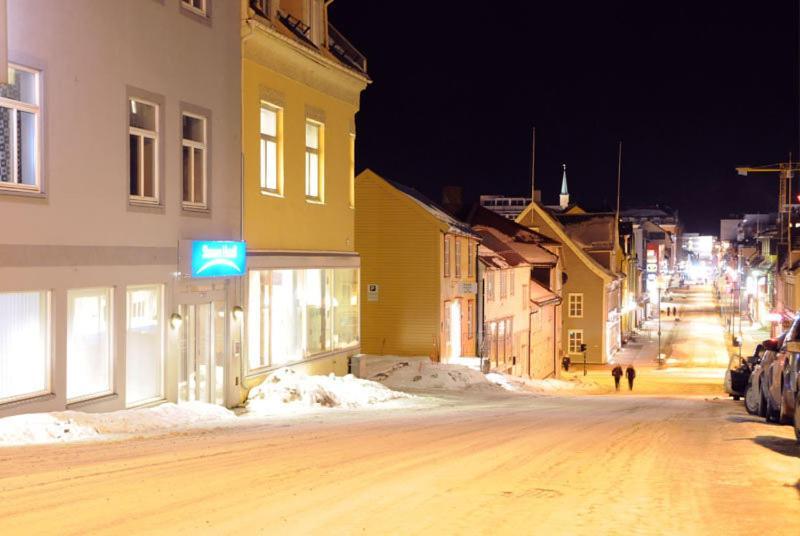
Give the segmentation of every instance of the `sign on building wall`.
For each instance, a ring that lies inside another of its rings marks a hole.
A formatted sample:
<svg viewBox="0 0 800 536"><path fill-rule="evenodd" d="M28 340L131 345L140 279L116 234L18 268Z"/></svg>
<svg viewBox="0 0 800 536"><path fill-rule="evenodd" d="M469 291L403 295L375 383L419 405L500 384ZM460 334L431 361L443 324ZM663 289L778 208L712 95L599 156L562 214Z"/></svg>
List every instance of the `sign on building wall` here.
<svg viewBox="0 0 800 536"><path fill-rule="evenodd" d="M191 241L191 276L196 278L229 277L243 276L246 271L246 243L237 241Z"/></svg>
<svg viewBox="0 0 800 536"><path fill-rule="evenodd" d="M461 282L459 288L460 294L476 294L478 289L476 282Z"/></svg>
<svg viewBox="0 0 800 536"><path fill-rule="evenodd" d="M370 283L367 287L367 300L371 302L375 302L379 300L379 286L374 283Z"/></svg>

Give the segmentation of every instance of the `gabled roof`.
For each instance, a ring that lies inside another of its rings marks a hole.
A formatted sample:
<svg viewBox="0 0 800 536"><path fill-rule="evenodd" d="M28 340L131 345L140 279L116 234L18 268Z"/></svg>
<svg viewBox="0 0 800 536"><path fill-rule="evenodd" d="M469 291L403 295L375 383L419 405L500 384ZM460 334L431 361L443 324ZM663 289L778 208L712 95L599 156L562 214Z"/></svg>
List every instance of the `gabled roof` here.
<svg viewBox="0 0 800 536"><path fill-rule="evenodd" d="M554 292L532 279L531 278L529 290L531 302L540 307L552 304L557 304L561 302L561 297Z"/></svg>
<svg viewBox="0 0 800 536"><path fill-rule="evenodd" d="M357 179L365 177L373 177L384 184L389 189L402 198L407 200L420 208L437 221L445 226L447 232L480 239L480 236L474 232L469 225L449 215L438 205L416 190L412 188L396 182L385 179L368 168L360 173Z"/></svg>
<svg viewBox="0 0 800 536"><path fill-rule="evenodd" d="M511 247L497 236L484 229L475 229L482 239L478 254L480 257L484 257L487 262L495 263L495 257L500 257L505 265L505 266L494 265L499 268L522 266L529 266L529 263Z"/></svg>
<svg viewBox="0 0 800 536"><path fill-rule="evenodd" d="M520 224L513 220L510 220L497 213L475 203L470 211L466 219L467 222L473 226L481 226L490 227L496 229L516 242L531 243L556 246L561 244L559 242Z"/></svg>

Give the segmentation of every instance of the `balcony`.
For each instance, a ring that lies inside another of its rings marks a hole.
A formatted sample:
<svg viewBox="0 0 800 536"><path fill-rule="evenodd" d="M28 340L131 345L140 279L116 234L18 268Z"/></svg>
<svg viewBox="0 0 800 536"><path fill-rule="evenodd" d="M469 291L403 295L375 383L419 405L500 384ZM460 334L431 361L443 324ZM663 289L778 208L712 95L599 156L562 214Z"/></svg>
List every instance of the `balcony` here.
<svg viewBox="0 0 800 536"><path fill-rule="evenodd" d="M330 52L340 61L365 75L367 74L367 62L366 57L357 50L332 24L328 24L328 47Z"/></svg>

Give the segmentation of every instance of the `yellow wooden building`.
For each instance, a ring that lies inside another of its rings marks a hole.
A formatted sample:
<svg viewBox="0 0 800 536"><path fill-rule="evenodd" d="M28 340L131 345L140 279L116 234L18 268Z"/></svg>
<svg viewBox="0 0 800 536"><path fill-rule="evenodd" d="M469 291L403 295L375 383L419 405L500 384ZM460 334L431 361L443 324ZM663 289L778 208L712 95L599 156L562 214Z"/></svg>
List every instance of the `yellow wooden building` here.
<svg viewBox="0 0 800 536"><path fill-rule="evenodd" d="M476 257L479 238L467 225L451 217L415 190L386 180L368 169L356 178L356 223L355 228L356 250L362 258L362 318L361 347L365 354L384 355L429 356L435 360L447 361L453 358L476 355L477 262Z"/></svg>
<svg viewBox="0 0 800 536"><path fill-rule="evenodd" d="M327 22L327 3L322 0L241 0L243 195L243 234L247 244L248 277L246 283L246 334L242 362L243 382L247 388L275 367L294 366L311 373L347 373L348 358L359 351L359 303L360 259L354 248L354 164L355 116L359 108L360 95L369 82L365 58Z"/></svg>

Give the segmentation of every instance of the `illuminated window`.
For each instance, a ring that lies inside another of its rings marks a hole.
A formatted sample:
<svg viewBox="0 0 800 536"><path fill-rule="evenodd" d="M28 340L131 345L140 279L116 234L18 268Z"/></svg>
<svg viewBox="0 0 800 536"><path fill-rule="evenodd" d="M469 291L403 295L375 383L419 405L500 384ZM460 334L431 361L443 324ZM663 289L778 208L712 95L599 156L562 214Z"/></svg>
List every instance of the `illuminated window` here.
<svg viewBox="0 0 800 536"><path fill-rule="evenodd" d="M183 205L188 208L207 208L207 121L205 117L183 112L182 117L182 127Z"/></svg>
<svg viewBox="0 0 800 536"><path fill-rule="evenodd" d="M48 294L42 291L26 292L0 293L0 402L41 395L49 392L49 371Z"/></svg>
<svg viewBox="0 0 800 536"><path fill-rule="evenodd" d="M571 318L583 318L583 294L577 293L570 293L568 296L568 316Z"/></svg>
<svg viewBox="0 0 800 536"><path fill-rule="evenodd" d="M262 101L260 112L260 186L263 192L273 194L282 194L282 147L280 133L282 126L282 109Z"/></svg>
<svg viewBox="0 0 800 536"><path fill-rule="evenodd" d="M581 353L581 346L583 343L583 330L568 330L568 353L573 354Z"/></svg>
<svg viewBox="0 0 800 536"><path fill-rule="evenodd" d="M126 405L129 406L163 398L163 329L162 294L160 285L129 287L127 291L126 370Z"/></svg>
<svg viewBox="0 0 800 536"><path fill-rule="evenodd" d="M314 201L323 201L323 180L322 165L323 155L322 146L323 128L322 124L310 120L306 120L306 138L305 161L305 192L307 199Z"/></svg>
<svg viewBox="0 0 800 536"><path fill-rule="evenodd" d="M67 402L99 396L111 393L113 388L112 379L112 369L111 288L92 289L69 290L67 294L68 317L67 322L67 387L66 392Z"/></svg>
<svg viewBox="0 0 800 536"><path fill-rule="evenodd" d="M467 240L467 248L468 276L470 277L474 276L475 266L475 255L476 249L475 244L471 240Z"/></svg>
<svg viewBox="0 0 800 536"><path fill-rule="evenodd" d="M134 202L155 204L159 203L158 178L158 137L159 105L135 98L129 98L129 190L130 200Z"/></svg>
<svg viewBox="0 0 800 536"><path fill-rule="evenodd" d="M8 69L8 84L0 84L0 190L8 190L37 192L41 191L40 172L40 139L39 72L18 66L10 65Z"/></svg>

